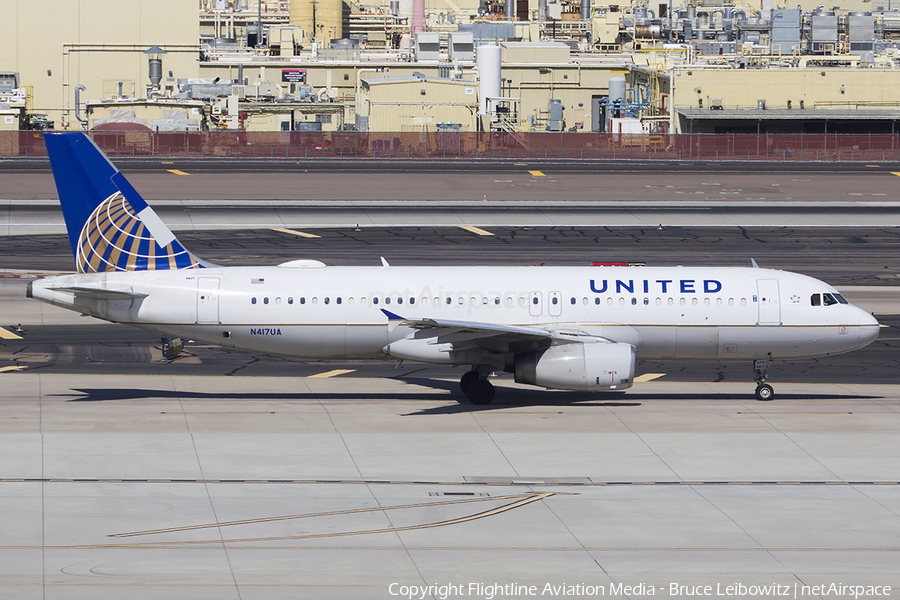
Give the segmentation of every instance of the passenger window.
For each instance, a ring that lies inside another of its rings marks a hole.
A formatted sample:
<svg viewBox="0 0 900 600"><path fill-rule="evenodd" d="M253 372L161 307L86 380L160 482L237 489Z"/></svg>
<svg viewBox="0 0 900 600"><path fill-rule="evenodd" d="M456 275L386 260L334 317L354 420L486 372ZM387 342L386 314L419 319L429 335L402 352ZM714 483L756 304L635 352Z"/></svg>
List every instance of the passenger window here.
<svg viewBox="0 0 900 600"><path fill-rule="evenodd" d="M353 305L355 301L353 296L348 298L348 303L351 305Z"/></svg>
<svg viewBox="0 0 900 600"><path fill-rule="evenodd" d="M500 304L500 300L499 296L498 296L494 298L494 303L495 305L499 305Z"/></svg>
<svg viewBox="0 0 900 600"><path fill-rule="evenodd" d="M299 301L301 305L304 305L306 302L305 297L300 297Z"/></svg>
<svg viewBox="0 0 900 600"><path fill-rule="evenodd" d="M607 304L611 306L612 304L613 306L613 299L612 297L608 297L607 300Z"/></svg>
<svg viewBox="0 0 900 600"><path fill-rule="evenodd" d="M662 302L662 299L658 297L657 297L655 301L655 303L657 306L661 306Z"/></svg>
<svg viewBox="0 0 900 600"><path fill-rule="evenodd" d="M633 305L637 305L637 298L632 298L631 300L631 304Z"/></svg>
<svg viewBox="0 0 900 600"><path fill-rule="evenodd" d="M624 306L626 303L626 301L624 297L620 297L619 302L619 304Z"/></svg>
<svg viewBox="0 0 900 600"><path fill-rule="evenodd" d="M317 297L313 297L311 300L311 303L315 305L318 303L318 299Z"/></svg>
<svg viewBox="0 0 900 600"><path fill-rule="evenodd" d="M551 302L553 305L557 305L558 303L558 299L557 297L553 297L551 300ZM535 302L536 304L536 300L535 298Z"/></svg>
<svg viewBox="0 0 900 600"><path fill-rule="evenodd" d="M823 293L823 306L829 306L833 305L838 304L838 302L831 293Z"/></svg>
<svg viewBox="0 0 900 600"><path fill-rule="evenodd" d="M811 306L820 306L821 304L821 298L820 294L816 293L817 294L812 294L811 299Z"/></svg>
<svg viewBox="0 0 900 600"><path fill-rule="evenodd" d="M461 295L459 298L458 296L458 305L462 306L462 304L463 306L465 301L464 299Z"/></svg>
<svg viewBox="0 0 900 600"><path fill-rule="evenodd" d="M477 303L477 298L473 296L474 297L470 297L470 305L475 306Z"/></svg>
<svg viewBox="0 0 900 600"><path fill-rule="evenodd" d="M669 297L667 301L667 304L670 306L674 305L674 298L670 297Z"/></svg>
<svg viewBox="0 0 900 600"><path fill-rule="evenodd" d="M268 305L269 303L269 299L268 297L264 297L263 302L264 304Z"/></svg>
<svg viewBox="0 0 900 600"><path fill-rule="evenodd" d="M276 305L280 305L281 303L281 297L276 297L275 299L275 303Z"/></svg>
<svg viewBox="0 0 900 600"><path fill-rule="evenodd" d="M372 299L372 303L376 305L380 302L379 301L378 297L373 297Z"/></svg>
<svg viewBox="0 0 900 600"><path fill-rule="evenodd" d="M513 306L514 302L512 297L510 296L508 296L506 300L507 307L508 306Z"/></svg>
<svg viewBox="0 0 900 600"><path fill-rule="evenodd" d="M367 298L365 297L361 297L360 300L361 304L365 305L366 303L367 305Z"/></svg>
<svg viewBox="0 0 900 600"><path fill-rule="evenodd" d="M446 300L446 304L449 305L452 303L452 299L449 297L447 297Z"/></svg>
<svg viewBox="0 0 900 600"><path fill-rule="evenodd" d="M588 305L588 301L589 302L587 297L583 297L582 302L583 305Z"/></svg>
<svg viewBox="0 0 900 600"><path fill-rule="evenodd" d="M722 299L723 298L717 298L716 301L717 306L721 306L723 304Z"/></svg>
<svg viewBox="0 0 900 600"><path fill-rule="evenodd" d="M338 304L338 305L342 304L342 299L341 297L337 297L336 300L336 304Z"/></svg>
<svg viewBox="0 0 900 600"><path fill-rule="evenodd" d="M329 297L325 297L324 300L324 304L328 305L330 303L330 299Z"/></svg>
<svg viewBox="0 0 900 600"><path fill-rule="evenodd" d="M409 300L409 304L415 304L415 299L414 297L410 297Z"/></svg>
<svg viewBox="0 0 900 600"><path fill-rule="evenodd" d="M532 303L535 305L537 305L539 301L540 300L536 297L535 296L532 300Z"/></svg>
<svg viewBox="0 0 900 600"><path fill-rule="evenodd" d="M747 302L746 298L741 298L741 306L745 306L747 303Z"/></svg>
<svg viewBox="0 0 900 600"><path fill-rule="evenodd" d="M526 305L526 299L524 296L520 296L518 300L519 305L523 307Z"/></svg>
<svg viewBox="0 0 900 600"><path fill-rule="evenodd" d="M682 297L681 299L680 297L680 305L684 306L686 303L686 299Z"/></svg>
<svg viewBox="0 0 900 600"><path fill-rule="evenodd" d="M728 301L729 306L733 306L734 304L734 300L733 298L729 298Z"/></svg>
<svg viewBox="0 0 900 600"><path fill-rule="evenodd" d="M294 301L293 298L294 297L288 297L288 304L291 305L292 305Z"/></svg>
<svg viewBox="0 0 900 600"><path fill-rule="evenodd" d="M403 300L402 297L398 297L397 300L397 304L402 304Z"/></svg>
<svg viewBox="0 0 900 600"><path fill-rule="evenodd" d="M695 296L693 299L692 297L692 304L693 306L697 306L698 304L698 300Z"/></svg>
<svg viewBox="0 0 900 600"><path fill-rule="evenodd" d="M570 304L575 305L576 303L576 298L572 297L570 301Z"/></svg>
<svg viewBox="0 0 900 600"><path fill-rule="evenodd" d="M253 304L253 305L257 304L257 299L256 297L252 297L251 300L251 304Z"/></svg>
<svg viewBox="0 0 900 600"><path fill-rule="evenodd" d="M649 305L649 298L644 298L643 300L643 304L646 306Z"/></svg>
<svg viewBox="0 0 900 600"><path fill-rule="evenodd" d="M601 301L599 297L596 297L595 300L595 305L600 305Z"/></svg>
<svg viewBox="0 0 900 600"><path fill-rule="evenodd" d="M387 306L388 305L391 303L391 298L389 297L385 297L384 302Z"/></svg>

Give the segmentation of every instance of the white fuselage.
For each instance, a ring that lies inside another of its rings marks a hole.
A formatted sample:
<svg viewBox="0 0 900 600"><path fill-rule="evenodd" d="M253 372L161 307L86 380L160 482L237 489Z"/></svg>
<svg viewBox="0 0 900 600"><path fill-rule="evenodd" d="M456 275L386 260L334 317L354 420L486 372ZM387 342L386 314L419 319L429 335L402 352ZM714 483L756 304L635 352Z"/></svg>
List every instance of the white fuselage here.
<svg viewBox="0 0 900 600"><path fill-rule="evenodd" d="M712 360L815 357L851 351L869 343L878 336L878 322L867 313L850 304L823 305L822 294L837 295L832 287L813 278L788 272L754 268L611 267L322 267L299 261L294 266L213 268L185 271L118 272L63 276L33 283L34 298L104 319L215 344L281 355L310 358L387 358L386 346L411 334L409 327L389 323L383 309L407 319L436 319L578 331L635 346L637 359L689 359ZM52 289L73 287L124 292L147 297L115 299ZM456 363L470 360L448 351L416 357L427 362Z"/></svg>

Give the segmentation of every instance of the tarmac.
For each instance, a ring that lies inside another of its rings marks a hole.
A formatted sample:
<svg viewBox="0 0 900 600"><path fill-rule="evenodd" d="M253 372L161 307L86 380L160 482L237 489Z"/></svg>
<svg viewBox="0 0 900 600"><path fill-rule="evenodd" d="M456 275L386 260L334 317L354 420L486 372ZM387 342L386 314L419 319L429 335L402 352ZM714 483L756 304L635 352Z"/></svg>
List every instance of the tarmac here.
<svg viewBox="0 0 900 600"><path fill-rule="evenodd" d="M671 597L670 584L700 586L807 585L900 586L900 452L895 440L900 421L900 390L897 386L788 384L778 400L763 404L750 399L743 385L643 383L633 393L518 405L514 403L462 409L449 388L456 382L406 383L387 379L93 376L4 373L0 422L0 511L6 515L0 551L0 592L14 598L392 598L401 586L465 584L467 597L488 598L489 594L469 593L469 585L600 586L609 597L635 597L639 594L615 593L618 585L654 587L657 596Z"/></svg>
<svg viewBox="0 0 900 600"><path fill-rule="evenodd" d="M756 402L746 381L678 381L668 377L639 383L625 393L587 394L526 389L500 378L495 403L477 407L460 400L457 378L440 372L399 377L383 372L360 377L328 364L316 373L282 364L281 375L216 376L123 367L100 372L92 367L104 353L146 352L110 344L89 355L70 336L90 338L90 319L19 298L0 298L1 327L13 334L18 323L53 341L55 372L41 370L34 348L27 369L14 361L26 352L19 341L3 339L0 397L0 596L25 599L184 598L319 598L336 599L553 597L776 597L782 590L791 598L880 597L900 593L900 387L890 380L897 359L882 347L878 364L852 363L852 372L829 366L829 384L812 371L795 383L777 382L774 402ZM638 230L613 230L601 241L617 248L632 237L644 247L661 234L648 259L685 252L701 264L764 247L770 259L833 270L849 297L879 314L897 314L895 231L898 214L891 173L874 175L884 200L861 206L729 203L622 208L594 206L560 211L580 227L610 218L639 219ZM573 231L514 231L508 235L377 229L400 218L374 206L328 207L323 199L319 218L305 206L286 206L307 224L347 225L372 211L371 236L315 229L331 260L361 264L360 247L376 258L384 246L411 255L428 252L438 260L457 259L446 248L457 247L465 265L509 251L542 253L549 259L583 260L600 252L599 236L579 246ZM170 198L160 211L175 230L196 229L188 246L205 258L233 256L240 262L319 249L302 245L313 239L263 228L300 225L270 207L245 215L259 229L230 232L225 240L213 230L241 211L201 206L188 198ZM70 268L58 218L40 195L7 203L2 253L10 279L0 292L16 296L24 276ZM498 205L461 218L458 206L411 214L405 225L429 219L498 230L546 214L531 204L513 211ZM45 248L46 258L30 261L28 239ZM767 221L774 231L746 233L740 226ZM658 215L672 215L667 232L653 227ZM601 180L581 179L584 196ZM812 177L825 190L837 178ZM877 370L887 383L866 383ZM854 285L859 270L872 285ZM794 223L803 233L774 227Z"/></svg>

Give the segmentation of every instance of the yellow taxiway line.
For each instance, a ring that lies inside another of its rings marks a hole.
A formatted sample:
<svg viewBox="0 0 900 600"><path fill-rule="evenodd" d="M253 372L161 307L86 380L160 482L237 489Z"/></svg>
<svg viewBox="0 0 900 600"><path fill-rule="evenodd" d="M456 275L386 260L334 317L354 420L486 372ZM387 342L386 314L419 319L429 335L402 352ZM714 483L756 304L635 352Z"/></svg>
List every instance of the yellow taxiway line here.
<svg viewBox="0 0 900 600"><path fill-rule="evenodd" d="M494 234L490 232L475 226L459 226L459 228L472 233L483 236L493 236Z"/></svg>
<svg viewBox="0 0 900 600"><path fill-rule="evenodd" d="M0 338L10 340L22 339L20 336L0 326Z"/></svg>
<svg viewBox="0 0 900 600"><path fill-rule="evenodd" d="M183 171L175 169L167 169L168 172L178 175L184 176L188 176L190 174Z"/></svg>
<svg viewBox="0 0 900 600"><path fill-rule="evenodd" d="M666 373L646 373L634 378L634 383L643 383L647 382L663 377Z"/></svg>
<svg viewBox="0 0 900 600"><path fill-rule="evenodd" d="M273 231L275 231L294 235L306 238L320 238L321 236L305 232L298 231L286 228L272 228Z"/></svg>
<svg viewBox="0 0 900 600"><path fill-rule="evenodd" d="M308 376L307 378L314 378L321 379L330 378L354 372L356 370L346 370L338 369Z"/></svg>
<svg viewBox="0 0 900 600"><path fill-rule="evenodd" d="M542 172L538 170L530 170L529 172L532 176L537 177L542 177L546 175Z"/></svg>

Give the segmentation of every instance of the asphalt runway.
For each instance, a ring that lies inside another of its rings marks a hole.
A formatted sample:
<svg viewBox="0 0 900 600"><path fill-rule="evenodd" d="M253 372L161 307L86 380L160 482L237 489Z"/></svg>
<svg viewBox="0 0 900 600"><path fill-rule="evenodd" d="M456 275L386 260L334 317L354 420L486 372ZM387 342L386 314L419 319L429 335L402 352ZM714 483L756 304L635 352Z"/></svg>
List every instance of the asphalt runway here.
<svg viewBox="0 0 900 600"><path fill-rule="evenodd" d="M469 201L576 203L717 202L724 203L763 202L865 202L881 204L900 201L900 167L888 165L837 165L806 163L782 167L776 164L723 163L716 165L679 164L647 165L641 168L628 163L617 163L601 168L569 163L558 164L494 163L487 165L435 161L431 163L371 162L348 168L338 163L270 164L242 161L238 163L209 163L158 165L139 164L138 171L122 166L131 183L147 200L176 200L329 202L333 201L422 203L429 205L444 202ZM5 160L0 163L0 200L44 200L58 197L49 167L27 169Z"/></svg>
<svg viewBox="0 0 900 600"><path fill-rule="evenodd" d="M177 376L306 377L337 373L342 378L383 378L399 381L458 380L466 369L406 362L398 366L398 361L368 361L304 360L247 352L221 347L187 343L183 355L170 363L162 359L159 335L132 327L107 324L86 318L98 324L82 325L25 325L18 334L22 340L0 340L0 366L18 366L24 371L41 373L116 376ZM778 391L780 383L895 384L900 367L900 316L879 316L883 329L879 338L870 346L852 353L815 359L776 361L770 370L771 382ZM638 364L637 379L683 382L744 382L748 398L753 396L752 365L748 362L709 362L644 361ZM503 397L499 395L495 404L517 405L517 393L510 393ZM455 385L448 386L461 403L468 404ZM572 397L566 394L545 393L549 398ZM534 401L541 395L527 394L526 402ZM11 332L18 323L1 323ZM512 375L499 373L499 377L511 381ZM640 392L640 383L634 390Z"/></svg>

